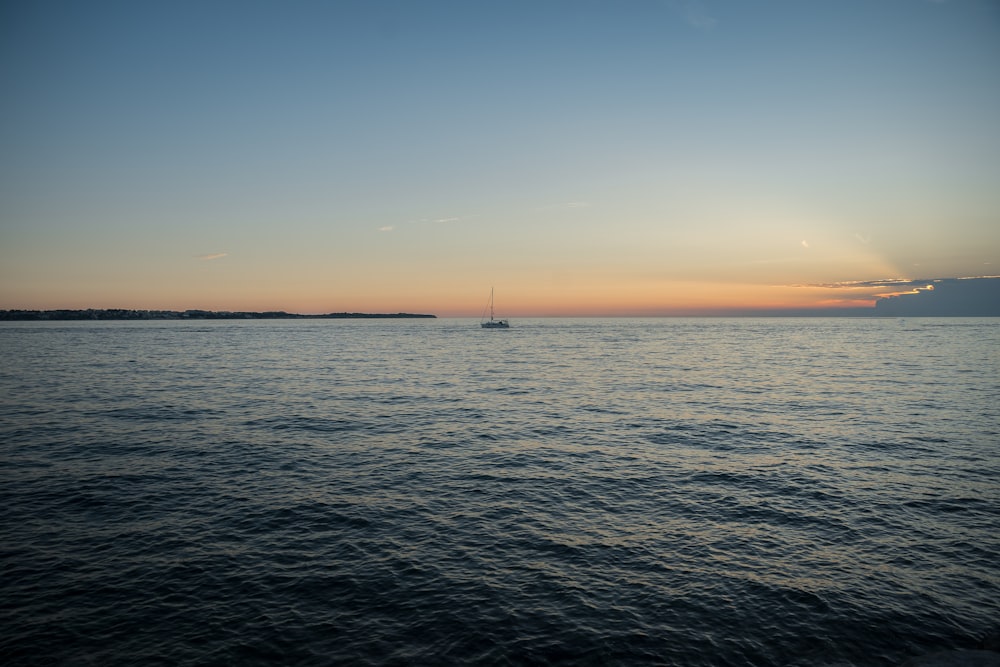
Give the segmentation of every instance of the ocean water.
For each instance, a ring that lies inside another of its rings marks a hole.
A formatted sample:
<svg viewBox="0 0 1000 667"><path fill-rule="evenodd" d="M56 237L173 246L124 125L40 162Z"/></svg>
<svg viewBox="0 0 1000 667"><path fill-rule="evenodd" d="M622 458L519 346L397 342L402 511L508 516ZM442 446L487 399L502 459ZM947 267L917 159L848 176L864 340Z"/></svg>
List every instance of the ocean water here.
<svg viewBox="0 0 1000 667"><path fill-rule="evenodd" d="M1000 622L1000 319L871 319L515 319L510 330L481 330L473 319L6 323L0 327L0 660L7 665L546 665L896 665L912 655L973 645Z"/></svg>

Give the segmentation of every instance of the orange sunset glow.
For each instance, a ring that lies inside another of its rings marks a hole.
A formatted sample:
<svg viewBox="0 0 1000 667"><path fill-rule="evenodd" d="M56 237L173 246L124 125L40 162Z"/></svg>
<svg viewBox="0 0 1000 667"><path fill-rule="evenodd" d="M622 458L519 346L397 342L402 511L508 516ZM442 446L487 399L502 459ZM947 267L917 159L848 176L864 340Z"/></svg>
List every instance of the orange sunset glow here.
<svg viewBox="0 0 1000 667"><path fill-rule="evenodd" d="M0 309L97 308L400 312L475 318L493 286L499 310L509 317L715 314L869 306L894 290L886 281L995 276L1000 258L1000 131L1000 51L996 12L979 3L912 1L889 6L748 8L735 3L649 3L627 8L560 3L536 12L522 6L451 12L398 7L385 14L350 4L293 12L162 11L76 7L51 16L27 7L6 8L0 159Z"/></svg>

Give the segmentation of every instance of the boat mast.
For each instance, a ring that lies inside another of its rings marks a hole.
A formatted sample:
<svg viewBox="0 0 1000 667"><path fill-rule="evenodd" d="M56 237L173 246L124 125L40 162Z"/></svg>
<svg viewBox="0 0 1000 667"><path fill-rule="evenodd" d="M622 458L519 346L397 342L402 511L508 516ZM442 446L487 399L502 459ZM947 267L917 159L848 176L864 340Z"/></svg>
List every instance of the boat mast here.
<svg viewBox="0 0 1000 667"><path fill-rule="evenodd" d="M495 288L491 287L490 308L490 321L493 321L494 317L494 310L493 293L494 289Z"/></svg>

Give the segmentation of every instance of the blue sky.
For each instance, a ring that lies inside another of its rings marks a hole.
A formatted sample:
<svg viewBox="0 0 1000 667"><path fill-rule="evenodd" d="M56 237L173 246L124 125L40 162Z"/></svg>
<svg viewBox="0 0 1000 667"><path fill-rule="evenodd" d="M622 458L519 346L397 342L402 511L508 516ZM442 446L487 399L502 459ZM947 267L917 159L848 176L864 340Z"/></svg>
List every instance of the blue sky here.
<svg viewBox="0 0 1000 667"><path fill-rule="evenodd" d="M60 2L6 3L0 11L0 307L153 307L321 311L399 309L476 315L490 286L496 284L513 314L645 314L713 306L833 304L876 294L810 285L903 278L995 275L1000 257L1000 5L982 0L545 2Z"/></svg>

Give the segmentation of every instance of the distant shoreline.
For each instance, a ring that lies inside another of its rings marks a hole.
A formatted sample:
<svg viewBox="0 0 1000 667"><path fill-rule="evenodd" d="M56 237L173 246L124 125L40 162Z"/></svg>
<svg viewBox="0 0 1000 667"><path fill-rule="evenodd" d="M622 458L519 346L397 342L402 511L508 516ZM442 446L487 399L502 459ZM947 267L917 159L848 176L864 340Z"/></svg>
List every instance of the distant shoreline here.
<svg viewBox="0 0 1000 667"><path fill-rule="evenodd" d="M258 312L244 311L217 311L195 310L178 311L160 310L100 309L72 310L68 309L56 310L0 310L0 321L63 321L86 320L169 320L244 319L381 319L414 318L437 318L432 314L393 313L350 313L346 312L310 315L273 311Z"/></svg>

